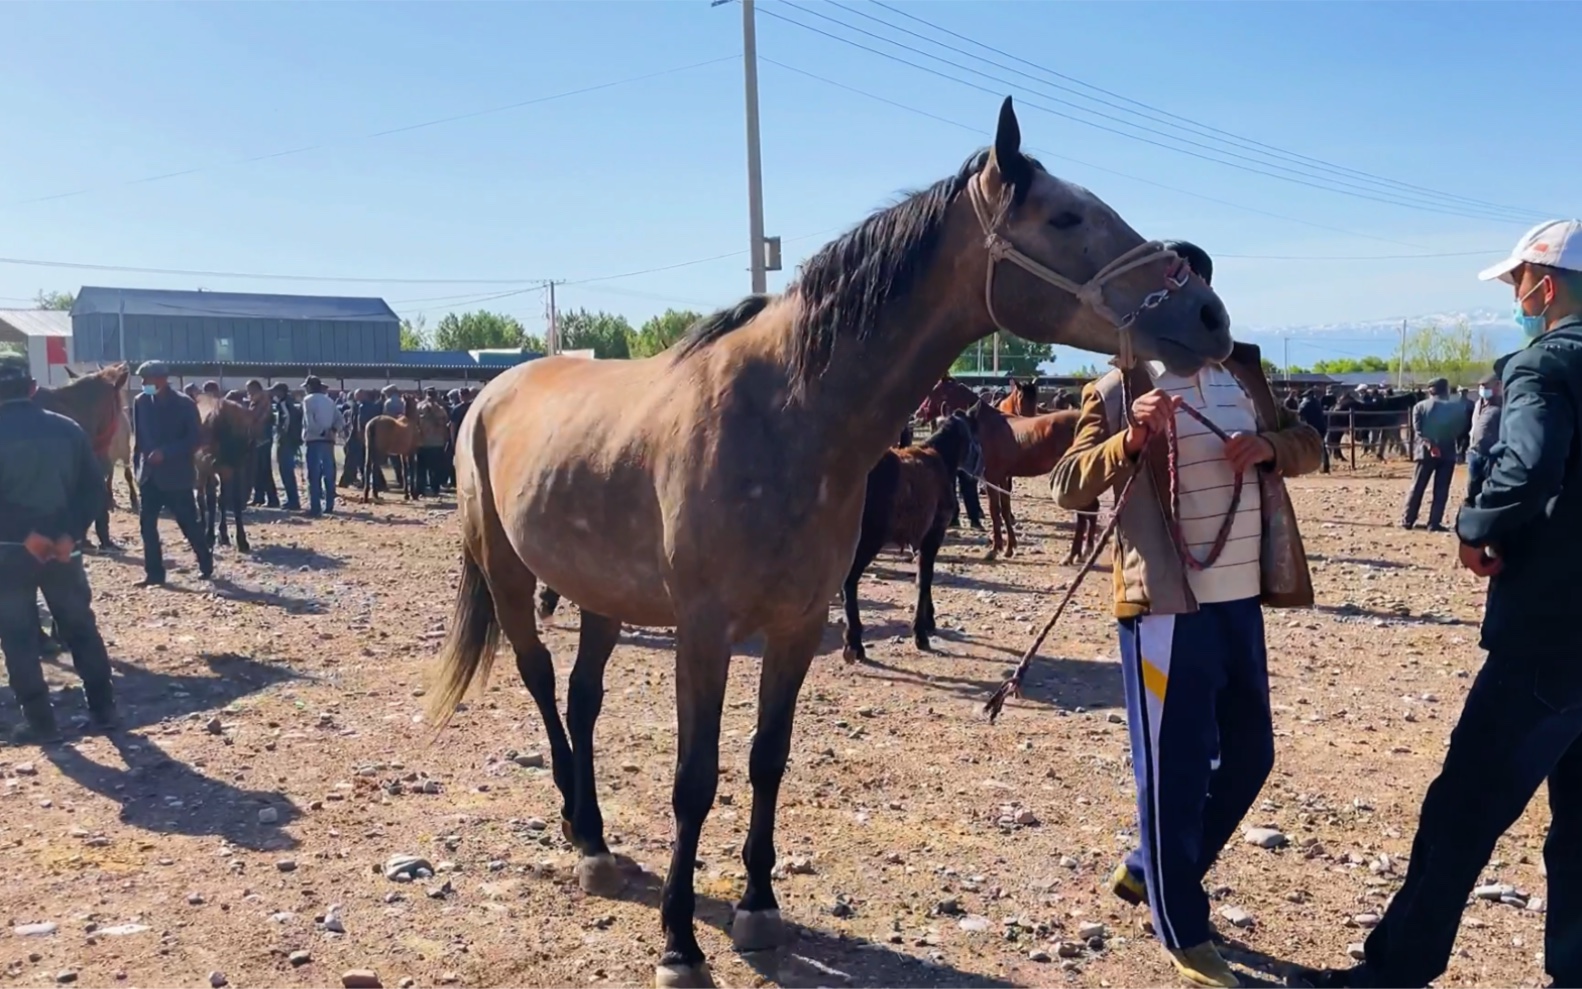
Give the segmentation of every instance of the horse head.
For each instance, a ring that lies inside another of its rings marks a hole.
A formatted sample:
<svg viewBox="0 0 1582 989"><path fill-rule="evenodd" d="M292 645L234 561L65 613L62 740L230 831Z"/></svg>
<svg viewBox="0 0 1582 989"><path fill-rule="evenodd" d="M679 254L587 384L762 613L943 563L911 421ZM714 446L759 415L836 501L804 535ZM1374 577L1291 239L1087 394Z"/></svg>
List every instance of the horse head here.
<svg viewBox="0 0 1582 989"><path fill-rule="evenodd" d="M963 276L981 283L990 324L1039 343L1061 343L1130 359L1159 360L1173 372L1187 374L1230 355L1232 343L1228 313L1215 291L1174 252L1139 235L1114 209L1088 190L1055 177L1021 150L1021 133L1010 97L1002 104L994 143L979 174L972 178L967 192L982 233L983 257L978 275Z"/></svg>

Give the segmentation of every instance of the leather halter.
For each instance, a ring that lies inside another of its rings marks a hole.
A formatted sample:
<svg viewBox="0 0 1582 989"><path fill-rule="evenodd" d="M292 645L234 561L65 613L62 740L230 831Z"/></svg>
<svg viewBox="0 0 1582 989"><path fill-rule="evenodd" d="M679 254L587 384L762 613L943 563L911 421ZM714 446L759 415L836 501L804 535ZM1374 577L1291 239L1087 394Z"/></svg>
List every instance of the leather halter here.
<svg viewBox="0 0 1582 989"><path fill-rule="evenodd" d="M1184 263L1166 273L1164 287L1149 294L1136 309L1123 316L1116 313L1105 300L1103 290L1106 284L1124 274L1159 260L1181 260L1177 254L1156 241L1145 241L1106 264L1084 283L1078 283L1028 255L1008 240L997 223L983 189L981 173L968 184L969 198L985 238L984 244L988 255L985 282L985 302L988 315L998 330L1015 334L999 320L994 308L993 295L995 272L1001 262L1011 263L1044 282L1065 291L1116 327L1119 337L1119 362L1124 368L1132 364L1130 326L1142 312L1159 306L1187 283L1191 271Z"/></svg>

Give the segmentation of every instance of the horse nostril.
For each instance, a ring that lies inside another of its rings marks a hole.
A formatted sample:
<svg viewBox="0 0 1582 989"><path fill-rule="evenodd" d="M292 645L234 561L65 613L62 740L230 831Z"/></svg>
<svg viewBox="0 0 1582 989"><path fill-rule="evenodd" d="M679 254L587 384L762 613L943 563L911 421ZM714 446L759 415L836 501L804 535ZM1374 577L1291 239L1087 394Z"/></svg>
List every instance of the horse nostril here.
<svg viewBox="0 0 1582 989"><path fill-rule="evenodd" d="M1223 306L1212 304L1206 304L1201 307L1200 316L1203 326L1211 332L1220 332L1228 327L1228 315Z"/></svg>

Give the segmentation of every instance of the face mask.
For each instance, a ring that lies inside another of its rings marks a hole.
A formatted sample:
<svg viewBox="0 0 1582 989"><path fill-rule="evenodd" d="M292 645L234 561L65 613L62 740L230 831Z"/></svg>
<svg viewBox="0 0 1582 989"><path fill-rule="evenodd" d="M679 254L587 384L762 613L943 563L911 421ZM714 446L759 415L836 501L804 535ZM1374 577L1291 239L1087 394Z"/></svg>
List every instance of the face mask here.
<svg viewBox="0 0 1582 989"><path fill-rule="evenodd" d="M151 384L142 384L142 394L151 396L156 393L156 387Z"/></svg>
<svg viewBox="0 0 1582 989"><path fill-rule="evenodd" d="M1536 315L1527 315L1523 308L1523 302L1544 284L1541 279L1533 288L1518 298L1514 304L1513 318L1526 340L1531 341L1535 340L1547 330L1547 322L1544 314L1547 310L1547 305Z"/></svg>
<svg viewBox="0 0 1582 989"><path fill-rule="evenodd" d="M1480 399L1487 400L1492 398L1492 389L1485 387L1479 387L1478 394Z"/></svg>

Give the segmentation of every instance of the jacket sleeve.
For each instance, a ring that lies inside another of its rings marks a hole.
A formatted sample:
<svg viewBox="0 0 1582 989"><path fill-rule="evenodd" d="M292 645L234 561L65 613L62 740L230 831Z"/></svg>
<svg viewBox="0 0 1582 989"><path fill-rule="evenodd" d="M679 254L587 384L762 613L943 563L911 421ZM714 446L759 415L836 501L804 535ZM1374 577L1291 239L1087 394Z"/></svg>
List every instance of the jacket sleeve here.
<svg viewBox="0 0 1582 989"><path fill-rule="evenodd" d="M1424 436L1424 427L1427 405L1426 401L1415 403L1410 414L1412 434L1419 445L1428 443Z"/></svg>
<svg viewBox="0 0 1582 989"><path fill-rule="evenodd" d="M73 457L75 461L75 484L70 493L70 502L64 522L68 526L66 534L77 542L84 541L89 528L103 511L107 494L107 484L103 465L95 454L85 433L76 428L73 432Z"/></svg>
<svg viewBox="0 0 1582 989"><path fill-rule="evenodd" d="M1299 415L1282 406L1276 408L1276 429L1259 434L1270 444L1274 451L1273 469L1282 476L1291 477L1316 471L1323 463L1323 437L1313 427L1302 421Z"/></svg>
<svg viewBox="0 0 1582 989"><path fill-rule="evenodd" d="M1577 411L1575 399L1563 385L1567 379L1561 359L1540 346L1519 352L1505 368L1504 401L1498 442L1489 454L1493 461L1476 502L1461 509L1456 528L1461 541L1477 547L1498 546L1548 510L1562 488L1568 454L1573 441Z"/></svg>
<svg viewBox="0 0 1582 989"><path fill-rule="evenodd" d="M1071 447L1055 467L1051 482L1057 503L1068 510L1080 510L1088 507L1106 491L1127 479L1137 466L1137 459L1128 455L1124 448L1124 431L1112 434L1109 430L1102 397L1094 383L1083 388L1081 410Z"/></svg>

